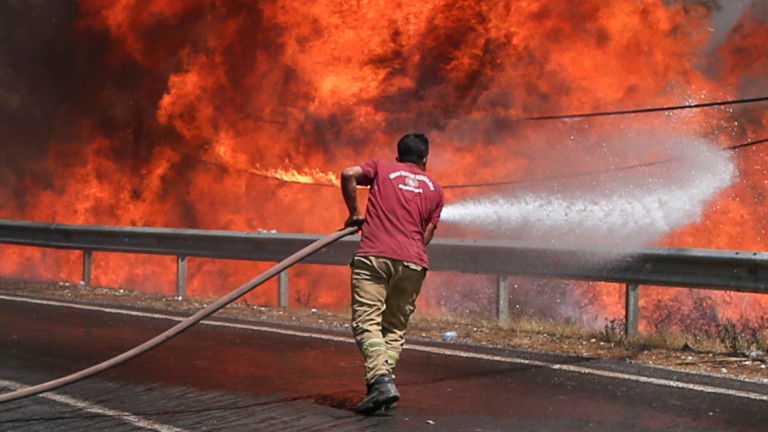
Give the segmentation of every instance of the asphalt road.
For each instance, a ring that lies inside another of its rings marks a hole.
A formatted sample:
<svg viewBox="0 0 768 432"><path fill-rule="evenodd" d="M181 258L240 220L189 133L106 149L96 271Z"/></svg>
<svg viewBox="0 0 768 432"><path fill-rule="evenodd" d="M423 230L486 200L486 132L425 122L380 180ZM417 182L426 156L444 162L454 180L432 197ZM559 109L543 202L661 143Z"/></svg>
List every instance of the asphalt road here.
<svg viewBox="0 0 768 432"><path fill-rule="evenodd" d="M364 394L361 359L347 331L289 326L270 323L225 320L214 317L150 352L101 374L45 394L0 404L0 431L158 430L177 431L391 431L754 431L768 431L768 385L616 362L410 339L397 372L397 384L402 396L397 408L373 417L357 416L349 410ZM106 360L149 339L175 324L180 317L156 311L139 311L32 301L0 295L0 393L50 380Z"/></svg>

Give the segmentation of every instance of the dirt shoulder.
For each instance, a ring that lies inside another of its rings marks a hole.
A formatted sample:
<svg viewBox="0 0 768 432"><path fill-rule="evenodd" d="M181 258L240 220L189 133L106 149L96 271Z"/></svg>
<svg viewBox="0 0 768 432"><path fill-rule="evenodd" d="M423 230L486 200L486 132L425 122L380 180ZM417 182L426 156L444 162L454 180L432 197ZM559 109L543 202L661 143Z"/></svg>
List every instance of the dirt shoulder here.
<svg viewBox="0 0 768 432"><path fill-rule="evenodd" d="M538 325L530 320L504 323L486 319L425 316L418 313L412 318L409 332L410 336L431 340L442 340L446 332L456 331L456 341L478 345L523 348L533 351L564 354L632 362L719 376L725 376L768 384L768 371L765 354L760 352L732 353L705 350L682 342L674 348L654 346L642 340L620 340L599 332L576 329L573 325L560 325L553 323ZM61 283L53 284L0 280L0 292L41 298L66 300L93 304L157 309L191 314L205 307L214 301L157 296L133 291L86 287ZM349 313L300 309L290 309L254 306L237 303L223 308L217 315L249 320L324 327L343 330L349 328Z"/></svg>

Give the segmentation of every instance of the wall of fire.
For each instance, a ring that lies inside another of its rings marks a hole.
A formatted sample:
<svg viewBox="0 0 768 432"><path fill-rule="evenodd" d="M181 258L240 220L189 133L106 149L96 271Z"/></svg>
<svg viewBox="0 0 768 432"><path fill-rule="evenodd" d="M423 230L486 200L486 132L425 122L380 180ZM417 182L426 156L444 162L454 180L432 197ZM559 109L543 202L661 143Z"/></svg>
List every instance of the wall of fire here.
<svg viewBox="0 0 768 432"><path fill-rule="evenodd" d="M0 214L2 218L64 223L321 233L337 229L345 217L336 183L340 169L371 157L392 158L396 138L409 131L427 132L434 145L428 168L446 187L448 207L437 235L565 244L602 243L631 248L643 245L751 250L768 250L765 146L768 103L761 101L629 114L616 111L764 98L768 87L768 7L765 2L704 0L536 1L433 0L421 2L242 0L65 0L0 2ZM621 315L622 289L601 284L520 280L512 301L523 308L596 321ZM173 258L97 254L95 258L95 284L172 294ZM693 314L704 305L718 317L750 318L764 313L768 304L762 297L662 289L643 291L647 324L671 305ZM431 275L419 304L423 311L473 312L490 306L495 278ZM79 255L4 246L0 272L4 277L76 282L80 271ZM299 265L292 273L295 305L343 309L349 300L346 270ZM264 264L190 260L190 295L217 297L263 270ZM275 304L275 290L269 287L246 298L249 303ZM532 117L581 113L615 113L539 120Z"/></svg>

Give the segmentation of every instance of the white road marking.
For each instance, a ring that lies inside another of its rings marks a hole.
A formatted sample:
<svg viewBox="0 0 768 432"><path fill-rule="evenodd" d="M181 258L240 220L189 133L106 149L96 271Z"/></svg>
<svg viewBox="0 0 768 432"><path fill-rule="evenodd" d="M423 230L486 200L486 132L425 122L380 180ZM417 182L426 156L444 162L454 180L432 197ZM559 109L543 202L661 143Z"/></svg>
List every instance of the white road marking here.
<svg viewBox="0 0 768 432"><path fill-rule="evenodd" d="M571 365L520 358L470 352L454 349L434 347L416 344L408 344L407 349L443 355L479 359L498 362L530 365L540 367L571 372L594 375L688 390L726 395L756 400L768 401L768 395L755 392L735 390L707 385L677 382L679 381L656 378ZM0 299L6 300L58 306L135 316L181 321L187 318L155 313L150 313L107 307L67 303L58 301L0 295ZM202 324L259 331L348 343L354 343L352 337L342 337L296 330L284 329L255 325L226 322L208 318L200 323Z"/></svg>
<svg viewBox="0 0 768 432"><path fill-rule="evenodd" d="M127 412L113 409L98 405L91 402L52 392L47 392L39 395L39 396L89 412L105 416L118 418L136 426L151 430L162 432L187 432L183 429L180 429L172 426L154 422ZM10 388L14 390L19 390L29 387L23 384L11 381L0 379L0 386Z"/></svg>

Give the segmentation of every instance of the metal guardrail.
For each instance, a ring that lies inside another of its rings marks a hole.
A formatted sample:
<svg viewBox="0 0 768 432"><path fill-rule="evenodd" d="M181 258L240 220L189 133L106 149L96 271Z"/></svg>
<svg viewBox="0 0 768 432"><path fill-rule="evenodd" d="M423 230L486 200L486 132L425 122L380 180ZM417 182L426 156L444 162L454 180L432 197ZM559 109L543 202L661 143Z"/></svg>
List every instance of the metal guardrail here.
<svg viewBox="0 0 768 432"><path fill-rule="evenodd" d="M632 334L637 333L639 286L646 285L714 289L756 293L768 293L768 253L702 249L660 248L652 247L629 251L617 249L586 249L536 246L484 240L442 239L437 238L429 246L431 270L499 275L497 313L500 320L508 319L508 289L505 282L508 275L624 283L627 291L626 332ZM84 251L83 281L90 286L92 252L97 251L169 255L177 257L177 294L183 296L186 292L186 257L199 257L277 262L318 239L321 235L186 229L58 224L23 221L0 220L0 243ZM348 265L358 245L357 237L347 237L305 259L304 263L331 265ZM287 307L288 274L282 273L279 282L279 306Z"/></svg>

